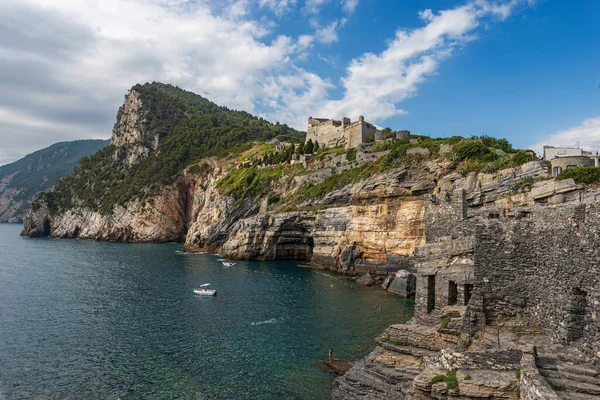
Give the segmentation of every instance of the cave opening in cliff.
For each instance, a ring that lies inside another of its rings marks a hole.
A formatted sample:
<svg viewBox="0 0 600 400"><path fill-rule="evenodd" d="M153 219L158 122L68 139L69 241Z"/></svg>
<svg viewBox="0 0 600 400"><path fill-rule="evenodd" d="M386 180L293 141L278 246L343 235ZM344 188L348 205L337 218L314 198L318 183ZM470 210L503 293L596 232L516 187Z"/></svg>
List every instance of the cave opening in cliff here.
<svg viewBox="0 0 600 400"><path fill-rule="evenodd" d="M430 275L428 276L427 277L427 313L431 313L434 310L435 306L435 275Z"/></svg>
<svg viewBox="0 0 600 400"><path fill-rule="evenodd" d="M456 305L457 301L457 297L458 292L456 283L452 281L448 281L448 305Z"/></svg>
<svg viewBox="0 0 600 400"><path fill-rule="evenodd" d="M571 300L569 305L568 314L567 339L570 342L578 340L583 336L584 330L586 323L587 293L579 288L574 288L571 294Z"/></svg>
<svg viewBox="0 0 600 400"><path fill-rule="evenodd" d="M465 284L464 287L464 304L465 306L468 305L470 299L472 294L473 286L472 284Z"/></svg>

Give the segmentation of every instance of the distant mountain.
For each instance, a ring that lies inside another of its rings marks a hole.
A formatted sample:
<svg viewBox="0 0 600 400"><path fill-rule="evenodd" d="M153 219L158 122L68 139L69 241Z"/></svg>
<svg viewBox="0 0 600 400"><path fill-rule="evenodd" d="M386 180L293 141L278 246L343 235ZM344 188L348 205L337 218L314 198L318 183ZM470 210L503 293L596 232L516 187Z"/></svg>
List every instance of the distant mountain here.
<svg viewBox="0 0 600 400"><path fill-rule="evenodd" d="M75 167L83 157L88 157L109 144L111 140L78 140L69 142L61 142L30 154L19 160L10 164L0 166L0 222L22 222L23 218L29 207L30 202L35 198L38 193L54 187L60 178L71 175Z"/></svg>

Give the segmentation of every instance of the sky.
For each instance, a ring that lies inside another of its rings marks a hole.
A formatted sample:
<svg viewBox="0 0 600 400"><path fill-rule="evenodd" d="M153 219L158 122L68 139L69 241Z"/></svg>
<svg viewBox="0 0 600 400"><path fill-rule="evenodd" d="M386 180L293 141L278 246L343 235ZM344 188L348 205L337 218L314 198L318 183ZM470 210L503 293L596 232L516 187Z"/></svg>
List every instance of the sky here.
<svg viewBox="0 0 600 400"><path fill-rule="evenodd" d="M540 149L544 144L600 149L600 0L439 0L102 0L0 0L0 165L17 160L27 154L60 141L110 137L118 109L129 89L137 83L161 81L202 95L216 103L306 130L308 116L339 119L345 115L355 121L360 114L376 125L435 137L485 135L508 138L516 147Z"/></svg>

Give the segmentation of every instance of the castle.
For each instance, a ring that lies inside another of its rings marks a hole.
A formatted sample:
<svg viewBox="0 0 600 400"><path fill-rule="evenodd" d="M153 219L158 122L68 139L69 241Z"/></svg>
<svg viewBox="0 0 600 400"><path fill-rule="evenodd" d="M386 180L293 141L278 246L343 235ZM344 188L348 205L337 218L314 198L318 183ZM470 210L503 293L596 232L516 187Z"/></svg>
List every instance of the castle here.
<svg viewBox="0 0 600 400"><path fill-rule="evenodd" d="M350 118L343 117L341 121L335 120L309 117L308 121L307 136L306 140L312 140L313 143L318 142L321 146L334 147L344 146L347 149L356 147L361 144L369 142L369 136L377 130L375 126L365 121L363 116L360 116L358 121L351 122Z"/></svg>

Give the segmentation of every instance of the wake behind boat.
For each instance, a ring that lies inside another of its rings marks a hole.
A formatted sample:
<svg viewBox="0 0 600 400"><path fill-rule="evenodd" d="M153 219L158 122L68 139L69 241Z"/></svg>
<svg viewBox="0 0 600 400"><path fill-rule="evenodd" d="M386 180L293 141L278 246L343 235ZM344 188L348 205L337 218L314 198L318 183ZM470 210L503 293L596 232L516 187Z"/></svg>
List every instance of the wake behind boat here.
<svg viewBox="0 0 600 400"><path fill-rule="evenodd" d="M209 296L216 296L217 291L215 290L210 289L210 284L208 283L206 284L200 285L200 287L195 289L194 288L194 293L198 295Z"/></svg>

